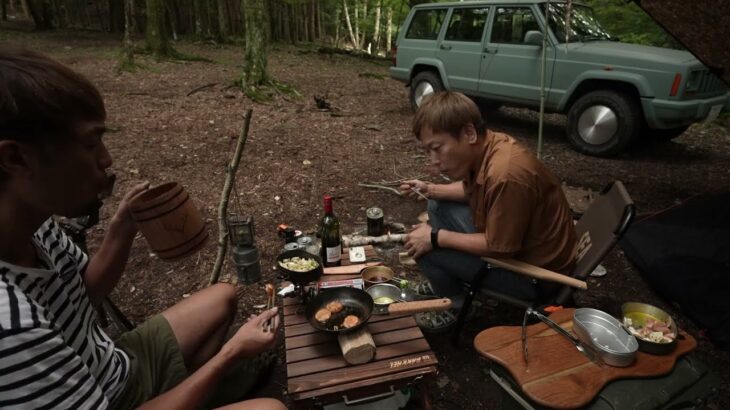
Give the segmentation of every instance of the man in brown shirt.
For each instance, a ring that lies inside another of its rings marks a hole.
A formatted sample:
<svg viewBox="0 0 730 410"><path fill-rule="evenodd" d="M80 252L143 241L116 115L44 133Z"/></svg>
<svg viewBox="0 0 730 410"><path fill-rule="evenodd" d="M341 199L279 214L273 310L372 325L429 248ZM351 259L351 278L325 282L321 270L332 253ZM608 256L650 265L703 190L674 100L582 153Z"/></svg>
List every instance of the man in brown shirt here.
<svg viewBox="0 0 730 410"><path fill-rule="evenodd" d="M429 222L419 225L408 235L405 246L409 254L415 258L432 286L420 286L418 291L452 298L456 310L463 304L463 281L471 282L485 264L479 257L512 258L562 273L569 273L574 263L576 238L571 211L557 179L534 155L508 135L487 130L480 113L473 101L459 93L446 92L433 95L422 104L413 120L413 129L417 138L429 154L433 165L455 182L448 184L433 184L417 180L407 181L400 187L403 193L412 197L420 193L428 198ZM538 288L530 278L500 269L490 269L484 281L484 286L519 298L533 300L540 296ZM445 327L453 321L454 311L440 315L434 328Z"/></svg>

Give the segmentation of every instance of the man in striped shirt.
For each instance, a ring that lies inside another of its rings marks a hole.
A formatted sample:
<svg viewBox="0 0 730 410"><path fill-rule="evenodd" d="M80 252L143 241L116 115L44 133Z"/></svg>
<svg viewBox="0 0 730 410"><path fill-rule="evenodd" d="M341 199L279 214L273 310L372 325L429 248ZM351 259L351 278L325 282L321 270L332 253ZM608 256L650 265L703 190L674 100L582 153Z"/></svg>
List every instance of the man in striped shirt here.
<svg viewBox="0 0 730 410"><path fill-rule="evenodd" d="M237 308L234 287L223 283L208 288L161 313L114 342L98 327L94 308L110 293L122 275L137 229L127 208L131 198L148 188L146 183L132 188L123 198L108 227L106 235L97 253L89 259L62 231L50 216L76 217L85 215L96 205L112 160L102 141L106 111L99 91L86 79L66 67L39 54L18 50L0 50L0 408L115 408L193 409L200 408L227 371L243 360L274 347L276 332L264 332L262 323L271 317L276 329L279 320L275 308L249 320L228 341L224 340ZM280 409L284 406L274 399L256 399L233 404L228 409Z"/></svg>

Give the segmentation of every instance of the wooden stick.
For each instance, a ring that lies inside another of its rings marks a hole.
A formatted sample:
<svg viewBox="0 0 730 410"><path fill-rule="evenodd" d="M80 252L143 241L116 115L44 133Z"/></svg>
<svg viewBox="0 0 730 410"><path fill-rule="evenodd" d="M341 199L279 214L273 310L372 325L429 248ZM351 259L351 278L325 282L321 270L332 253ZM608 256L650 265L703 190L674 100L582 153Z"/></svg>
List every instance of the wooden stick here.
<svg viewBox="0 0 730 410"><path fill-rule="evenodd" d="M252 109L247 109L244 115L244 121L241 133L238 139L235 152L233 158L226 168L226 178L218 211L218 224L219 228L218 251L214 267L210 277L209 284L215 284L218 280L223 263L228 247L228 229L226 219L229 199L236 173L239 166L242 154L247 139L252 113Z"/></svg>
<svg viewBox="0 0 730 410"><path fill-rule="evenodd" d="M405 242L406 234L387 234L382 236L372 237L374 236L351 237L343 236L342 241L342 246L346 248L357 246L362 246L372 244L381 244L395 242Z"/></svg>
<svg viewBox="0 0 730 410"><path fill-rule="evenodd" d="M358 186L369 188L380 189L390 191L402 197L402 193L397 189L392 187L375 184L363 183L359 183Z"/></svg>
<svg viewBox="0 0 730 410"><path fill-rule="evenodd" d="M569 276L558 273L532 265L527 263L512 259L496 259L487 257L483 257L482 259L492 265L509 270L513 272L536 278L537 279L559 283L573 287L585 290L587 289L587 283Z"/></svg>

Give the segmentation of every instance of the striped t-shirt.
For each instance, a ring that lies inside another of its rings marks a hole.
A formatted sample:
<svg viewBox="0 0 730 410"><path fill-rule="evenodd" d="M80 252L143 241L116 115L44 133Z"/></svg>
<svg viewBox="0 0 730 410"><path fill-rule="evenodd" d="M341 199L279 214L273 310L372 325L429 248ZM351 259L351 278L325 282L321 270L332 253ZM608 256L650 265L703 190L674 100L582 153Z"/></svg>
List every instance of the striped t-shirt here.
<svg viewBox="0 0 730 410"><path fill-rule="evenodd" d="M98 326L95 311L91 305L82 278L88 263L88 258L63 232L53 219L48 219L33 237L42 268L24 268L0 261L0 409L25 409L66 408L71 409L104 408L120 393L128 377L129 359Z"/></svg>

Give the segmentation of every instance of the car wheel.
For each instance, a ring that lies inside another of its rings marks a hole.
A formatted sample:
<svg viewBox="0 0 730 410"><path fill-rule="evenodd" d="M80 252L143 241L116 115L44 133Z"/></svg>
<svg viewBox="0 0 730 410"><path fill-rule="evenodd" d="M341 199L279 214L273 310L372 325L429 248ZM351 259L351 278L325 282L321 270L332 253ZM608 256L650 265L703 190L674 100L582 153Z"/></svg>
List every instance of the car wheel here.
<svg viewBox="0 0 730 410"><path fill-rule="evenodd" d="M658 141L669 141L674 139L678 137L684 133L689 127L689 125L685 126L667 129L652 129L646 128L646 133L652 138Z"/></svg>
<svg viewBox="0 0 730 410"><path fill-rule="evenodd" d="M444 91L444 87L438 75L431 71L423 71L416 75L411 82L410 91L410 100L413 111L416 111L421 104L424 97L439 92Z"/></svg>
<svg viewBox="0 0 730 410"><path fill-rule="evenodd" d="M568 113L567 130L567 135L570 142L577 151L589 155L605 157L613 156L624 150L634 139L638 132L641 121L640 107L634 99L624 94L608 90L601 90L588 93L579 98L571 107Z"/></svg>

